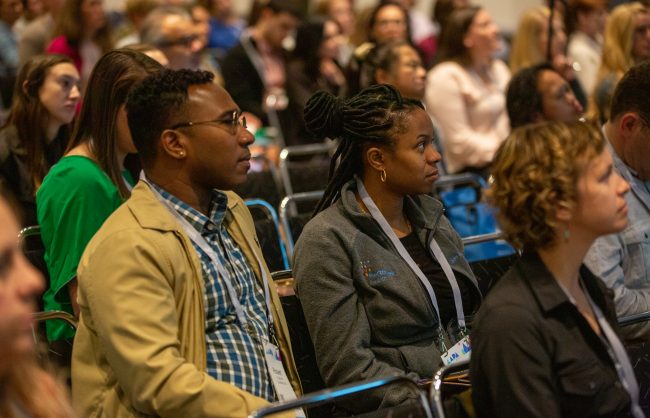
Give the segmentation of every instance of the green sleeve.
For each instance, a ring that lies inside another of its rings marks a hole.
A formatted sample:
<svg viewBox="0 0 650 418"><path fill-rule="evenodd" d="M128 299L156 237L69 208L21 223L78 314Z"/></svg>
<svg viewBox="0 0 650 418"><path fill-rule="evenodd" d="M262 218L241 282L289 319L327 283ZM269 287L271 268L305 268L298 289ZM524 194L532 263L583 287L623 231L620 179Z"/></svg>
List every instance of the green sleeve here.
<svg viewBox="0 0 650 418"><path fill-rule="evenodd" d="M37 192L37 214L45 250L45 260L50 277L49 287L44 296L45 310L57 309L72 312L67 288L67 284L75 277L78 264L86 245L108 217L121 203L119 192L104 172L92 161L83 157L66 157L52 169Z"/></svg>

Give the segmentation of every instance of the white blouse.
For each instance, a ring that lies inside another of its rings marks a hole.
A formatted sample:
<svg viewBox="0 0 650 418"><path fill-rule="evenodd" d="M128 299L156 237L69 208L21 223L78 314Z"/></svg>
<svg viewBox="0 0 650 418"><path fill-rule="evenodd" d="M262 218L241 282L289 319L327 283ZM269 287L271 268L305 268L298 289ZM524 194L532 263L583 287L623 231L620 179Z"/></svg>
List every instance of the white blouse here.
<svg viewBox="0 0 650 418"><path fill-rule="evenodd" d="M505 139L510 132L509 121L506 110L505 91L510 78L510 71L502 61L494 59L488 71L489 79L486 83L474 70L469 70L455 62L444 62L431 69L427 76L427 85L425 98L427 109L440 131L444 160L450 173L457 173L466 168L482 168L490 163L498 147Z"/></svg>

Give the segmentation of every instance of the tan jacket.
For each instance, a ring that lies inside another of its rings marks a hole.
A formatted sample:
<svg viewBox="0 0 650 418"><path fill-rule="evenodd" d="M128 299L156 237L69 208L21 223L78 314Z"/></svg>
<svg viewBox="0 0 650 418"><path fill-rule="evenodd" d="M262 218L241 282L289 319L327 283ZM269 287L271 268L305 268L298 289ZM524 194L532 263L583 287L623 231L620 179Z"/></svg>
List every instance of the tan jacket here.
<svg viewBox="0 0 650 418"><path fill-rule="evenodd" d="M109 218L87 246L78 269L78 300L81 312L79 327L74 344L72 374L73 404L80 417L112 418L154 416L179 418L184 417L246 417L250 412L266 405L266 401L227 383L215 380L206 373L206 351L205 347L203 281L199 259L189 239L169 212L157 199L146 184L140 182L134 189L131 197ZM242 200L236 194L228 192L228 212L224 221L229 232L245 255L258 280L261 275L253 253L262 256L251 216ZM270 283L276 329L287 374L299 395L300 387L290 345L288 330L274 283Z"/></svg>

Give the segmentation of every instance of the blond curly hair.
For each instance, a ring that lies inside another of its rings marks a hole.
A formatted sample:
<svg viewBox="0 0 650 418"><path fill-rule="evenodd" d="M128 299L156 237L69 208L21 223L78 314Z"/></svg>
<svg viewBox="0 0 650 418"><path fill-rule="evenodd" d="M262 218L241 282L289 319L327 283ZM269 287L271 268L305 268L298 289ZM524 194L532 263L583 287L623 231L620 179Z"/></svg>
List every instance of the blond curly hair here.
<svg viewBox="0 0 650 418"><path fill-rule="evenodd" d="M554 214L559 205L573 209L577 200L577 182L589 161L603 152L605 145L605 141L600 130L590 124L579 122L571 123L551 122L527 125L514 130L498 150L492 164L492 183L486 194L488 202L497 209L497 219L507 240L518 249L535 250L552 246L556 239L557 221Z"/></svg>

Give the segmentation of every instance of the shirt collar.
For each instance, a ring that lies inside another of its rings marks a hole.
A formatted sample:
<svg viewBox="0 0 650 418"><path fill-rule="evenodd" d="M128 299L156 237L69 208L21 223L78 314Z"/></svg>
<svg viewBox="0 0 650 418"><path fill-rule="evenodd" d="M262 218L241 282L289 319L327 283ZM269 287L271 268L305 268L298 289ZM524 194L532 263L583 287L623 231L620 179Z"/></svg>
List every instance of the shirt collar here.
<svg viewBox="0 0 650 418"><path fill-rule="evenodd" d="M521 275L528 285L543 311L548 312L566 304L573 305L569 298L556 281L551 273L540 258L538 252L524 251L521 262L517 264L517 268L520 269ZM580 267L580 275L586 291L590 294L596 304L602 308L604 303L601 297L597 296L601 293L596 289L598 286L595 280L599 280L584 266Z"/></svg>
<svg viewBox="0 0 650 418"><path fill-rule="evenodd" d="M226 194L213 188L207 216L202 213L156 184L150 181L151 186L156 189L165 200L186 220L202 235L209 235L218 232L226 215L228 204L228 198Z"/></svg>

